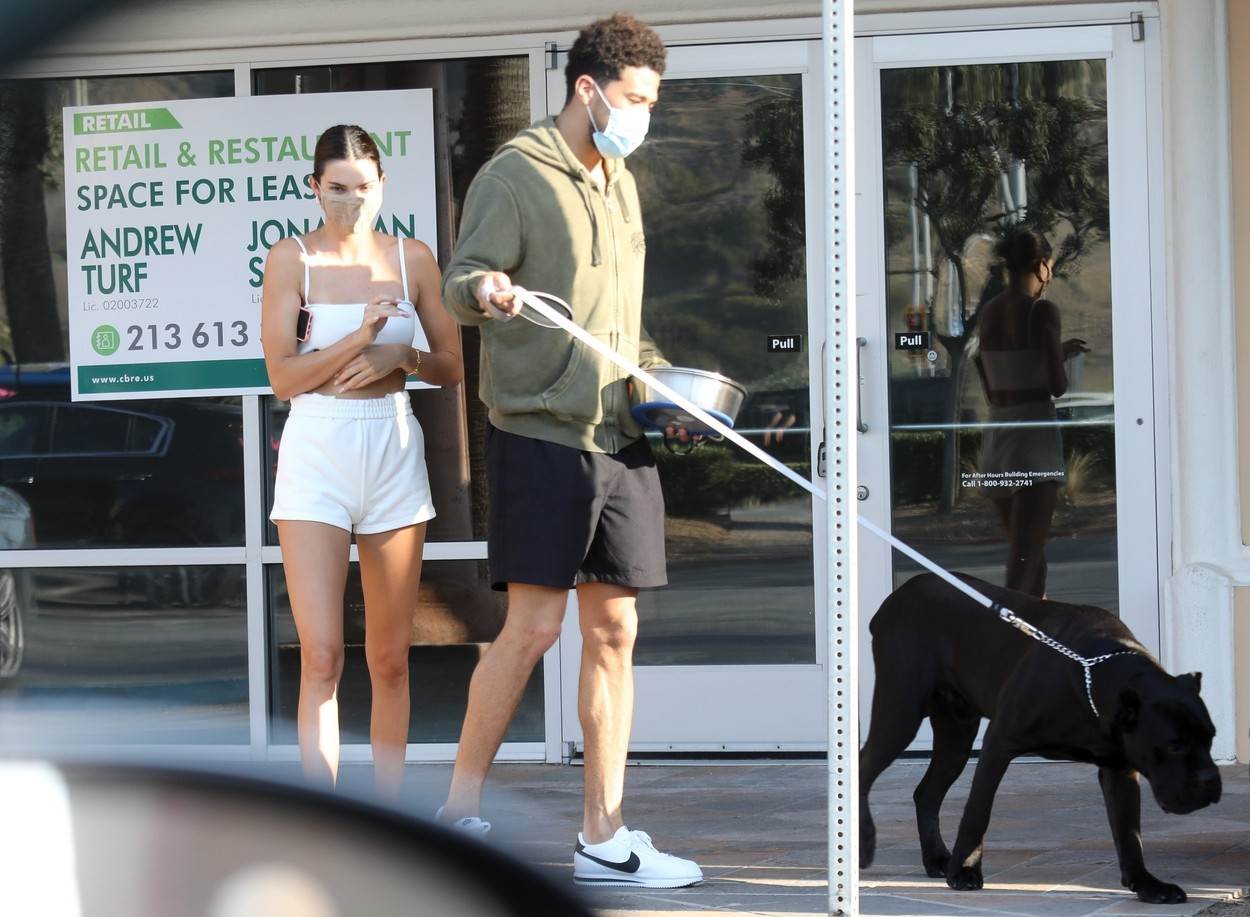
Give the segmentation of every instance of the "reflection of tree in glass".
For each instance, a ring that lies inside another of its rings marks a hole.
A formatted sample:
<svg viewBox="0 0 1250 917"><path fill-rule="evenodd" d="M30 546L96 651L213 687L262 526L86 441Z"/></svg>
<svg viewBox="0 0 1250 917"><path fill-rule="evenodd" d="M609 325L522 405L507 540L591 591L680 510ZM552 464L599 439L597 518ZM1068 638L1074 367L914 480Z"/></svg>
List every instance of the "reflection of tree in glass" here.
<svg viewBox="0 0 1250 917"><path fill-rule="evenodd" d="M458 225L460 210L471 180L501 145L527 125L530 113L529 84L525 58L485 58L463 62L465 88L461 113L449 127L450 173L453 220ZM480 353L477 329L462 328L465 373L463 385L465 390L464 408L470 441L480 446L469 450L469 473L472 526L472 537L483 537L486 529L487 499L484 443L488 424L487 412L478 395ZM449 245L443 263L450 257L451 249Z"/></svg>
<svg viewBox="0 0 1250 917"><path fill-rule="evenodd" d="M65 359L47 232L44 161L49 149L48 117L44 82L32 80L0 80L0 275L13 359L19 362L50 362Z"/></svg>
<svg viewBox="0 0 1250 917"><path fill-rule="evenodd" d="M184 73L47 80L20 79L0 80L0 287L12 334L11 350L18 363L65 361L68 346L61 320L68 305L56 290L64 286L66 257L63 218L64 201L62 116L65 106L141 103L167 100L231 96L234 92L234 73L228 70ZM0 318L0 339L5 334Z"/></svg>
<svg viewBox="0 0 1250 917"><path fill-rule="evenodd" d="M675 363L723 372L755 391L792 364L803 364L789 375L806 387L806 360L765 354L763 344L768 334L806 330L803 235L801 116L789 128L797 139L772 150L772 165L745 153L767 142L756 134L768 128L770 105L801 113L801 80L796 75L666 81L647 141L628 161L636 178L648 240L644 322L665 353ZM756 261L773 257L762 254L761 240L785 238L770 245L773 255L793 246L786 269L773 272L770 284L760 284ZM798 186L797 206L787 222L780 213L794 197L784 183Z"/></svg>
<svg viewBox="0 0 1250 917"><path fill-rule="evenodd" d="M970 290L969 261L993 246L970 246L979 239L991 242L1014 226L1023 225L1044 232L1056 246L1056 276L1072 275L1094 243L1106 237L1109 227L1103 62L1068 61L1025 64L933 68L892 71L883 76L884 145L886 166L916 170L914 205L928 220L937 259L929 270L935 279L943 270L953 273L945 323L930 329L947 354L946 420L957 423L968 346L976 333L980 306L1002 289L1002 277L989 271L980 291ZM945 436L940 510L950 510L959 491L958 436ZM887 201L887 243L910 231ZM934 291L923 305L934 316L939 297ZM891 183L886 195L900 193L898 185Z"/></svg>
<svg viewBox="0 0 1250 917"><path fill-rule="evenodd" d="M802 99L796 93L762 98L753 105L746 115L746 132L743 140L742 159L744 163L767 170L773 179L772 187L765 192L763 202L768 224L768 247L754 258L753 267L756 293L774 299L783 292L786 284L802 279L805 273L805 249Z"/></svg>

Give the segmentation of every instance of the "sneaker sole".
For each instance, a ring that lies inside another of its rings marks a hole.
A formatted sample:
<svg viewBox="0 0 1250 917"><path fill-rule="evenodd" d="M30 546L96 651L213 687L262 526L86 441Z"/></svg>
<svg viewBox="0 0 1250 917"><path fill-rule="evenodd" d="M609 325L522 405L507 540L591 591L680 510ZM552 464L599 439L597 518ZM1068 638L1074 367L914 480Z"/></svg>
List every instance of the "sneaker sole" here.
<svg viewBox="0 0 1250 917"><path fill-rule="evenodd" d="M669 889L686 887L698 884L703 881L703 876L659 879L631 879L623 876L581 877L574 875L574 885L597 887L623 887Z"/></svg>

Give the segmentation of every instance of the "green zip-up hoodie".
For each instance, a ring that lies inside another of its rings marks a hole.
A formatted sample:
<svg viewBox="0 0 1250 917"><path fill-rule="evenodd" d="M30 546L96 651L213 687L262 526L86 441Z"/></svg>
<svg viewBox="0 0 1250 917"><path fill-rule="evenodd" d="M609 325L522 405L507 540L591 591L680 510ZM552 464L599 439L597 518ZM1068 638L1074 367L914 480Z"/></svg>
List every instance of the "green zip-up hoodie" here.
<svg viewBox="0 0 1250 917"><path fill-rule="evenodd" d="M615 453L641 437L642 429L631 416L624 372L561 330L538 326L519 317L507 322L491 319L480 311L474 294L485 272L501 271L525 289L555 294L570 304L575 323L644 369L667 364L641 327L645 242L635 182L620 160L604 160L608 185L601 191L549 118L516 135L481 169L469 188L455 252L442 280L444 303L457 322L481 327L480 394L493 425L502 430L587 451Z"/></svg>

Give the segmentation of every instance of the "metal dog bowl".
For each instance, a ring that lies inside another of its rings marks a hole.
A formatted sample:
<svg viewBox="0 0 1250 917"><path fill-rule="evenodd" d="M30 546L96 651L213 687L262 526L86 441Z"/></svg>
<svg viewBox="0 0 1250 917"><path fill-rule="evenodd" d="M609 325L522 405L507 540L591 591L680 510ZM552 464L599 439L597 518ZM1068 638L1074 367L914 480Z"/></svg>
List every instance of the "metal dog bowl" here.
<svg viewBox="0 0 1250 917"><path fill-rule="evenodd" d="M746 395L745 387L718 373L683 367L666 367L649 370L652 376L729 427L733 426ZM661 430L671 425L685 428L693 435L714 434L713 430L646 384L635 378L631 380L632 414L640 424Z"/></svg>

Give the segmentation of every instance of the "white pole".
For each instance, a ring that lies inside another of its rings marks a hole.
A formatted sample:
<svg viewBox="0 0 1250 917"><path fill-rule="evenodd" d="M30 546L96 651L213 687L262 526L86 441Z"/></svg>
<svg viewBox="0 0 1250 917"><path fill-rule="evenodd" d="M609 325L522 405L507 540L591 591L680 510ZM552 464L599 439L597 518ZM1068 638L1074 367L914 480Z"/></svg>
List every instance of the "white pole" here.
<svg viewBox="0 0 1250 917"><path fill-rule="evenodd" d="M920 214L918 200L919 188L918 165L913 162L909 167L909 209L912 269L912 295L910 305L915 308L921 308L923 292L921 268L921 251Z"/></svg>
<svg viewBox="0 0 1250 917"><path fill-rule="evenodd" d="M826 660L828 676L828 844L829 912L835 915L858 916L858 637L856 420L855 416L858 376L855 310L853 51L854 40L852 0L822 0L822 60L825 164L824 279L827 336L824 401L826 408L828 482L827 517L827 605L828 643Z"/></svg>

